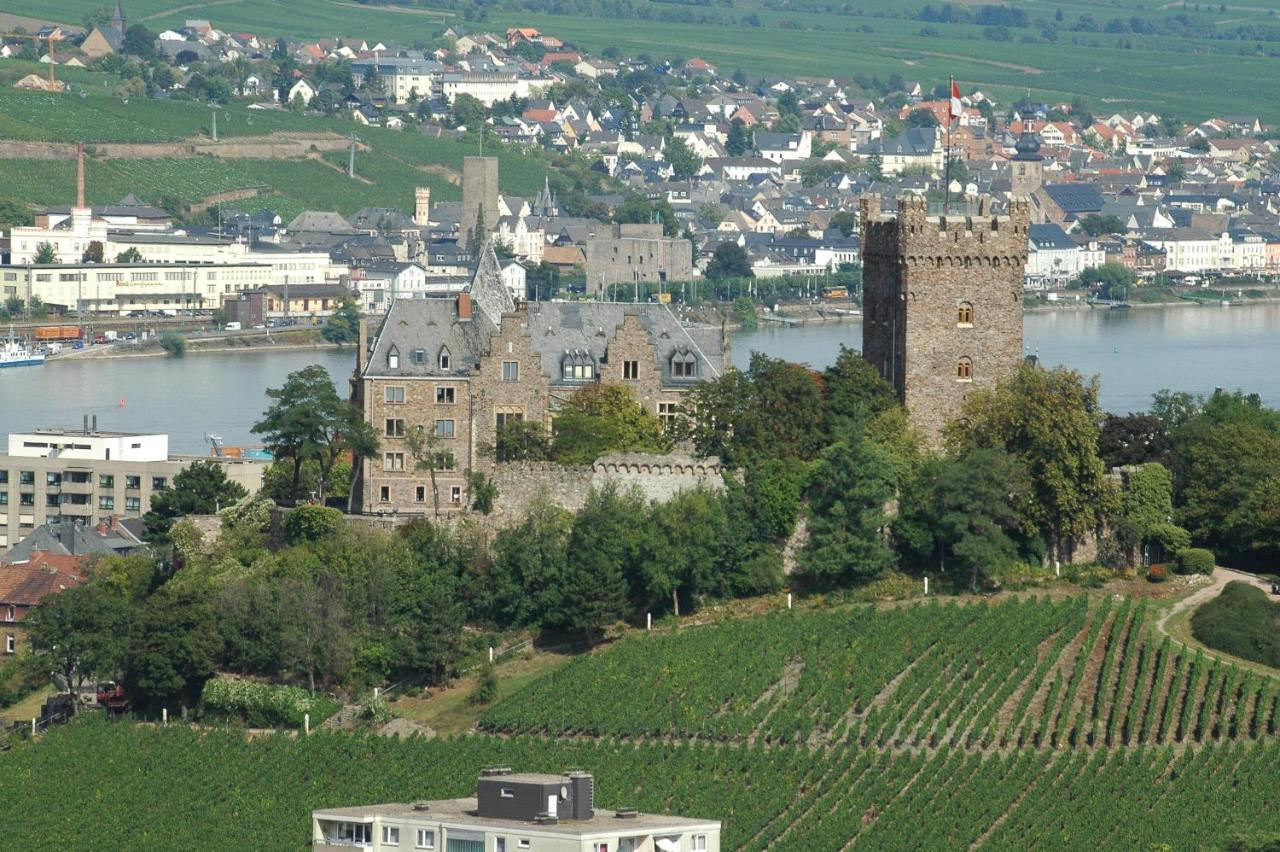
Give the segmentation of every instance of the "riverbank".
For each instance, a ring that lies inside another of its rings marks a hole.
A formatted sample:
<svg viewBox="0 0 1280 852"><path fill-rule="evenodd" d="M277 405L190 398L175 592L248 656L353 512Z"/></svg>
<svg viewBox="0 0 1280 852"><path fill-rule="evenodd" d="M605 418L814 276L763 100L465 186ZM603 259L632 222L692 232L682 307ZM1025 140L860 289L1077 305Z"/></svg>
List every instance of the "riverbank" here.
<svg viewBox="0 0 1280 852"><path fill-rule="evenodd" d="M78 350L66 349L48 358L46 363L169 357L179 358L191 355L248 352L294 352L302 350L328 351L341 350L349 345L325 342L315 330L306 329L293 332L283 332L272 335L262 335L227 337L186 338L183 355L175 355L164 349L157 340L135 345L122 344L88 347Z"/></svg>

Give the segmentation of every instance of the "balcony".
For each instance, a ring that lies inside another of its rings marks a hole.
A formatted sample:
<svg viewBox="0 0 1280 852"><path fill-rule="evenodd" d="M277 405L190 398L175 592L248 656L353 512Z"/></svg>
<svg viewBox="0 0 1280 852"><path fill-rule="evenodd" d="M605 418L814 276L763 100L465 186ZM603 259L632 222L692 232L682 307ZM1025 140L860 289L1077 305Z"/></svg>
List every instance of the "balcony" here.
<svg viewBox="0 0 1280 852"><path fill-rule="evenodd" d="M60 514L67 517L88 518L93 515L93 508L92 504L87 502L82 504L69 502L64 500L58 508Z"/></svg>
<svg viewBox="0 0 1280 852"><path fill-rule="evenodd" d="M77 481L64 476L61 483L61 493L64 495L91 495L93 492L93 483L91 479L87 479L83 481Z"/></svg>

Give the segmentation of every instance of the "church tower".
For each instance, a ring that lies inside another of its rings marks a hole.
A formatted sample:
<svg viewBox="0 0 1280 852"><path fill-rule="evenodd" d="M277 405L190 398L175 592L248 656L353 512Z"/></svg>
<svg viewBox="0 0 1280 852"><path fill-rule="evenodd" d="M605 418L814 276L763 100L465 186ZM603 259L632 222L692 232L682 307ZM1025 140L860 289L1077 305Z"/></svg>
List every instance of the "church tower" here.
<svg viewBox="0 0 1280 852"><path fill-rule="evenodd" d="M114 14L110 25L123 36L127 29L127 20L123 11L121 0L117 0Z"/></svg>
<svg viewBox="0 0 1280 852"><path fill-rule="evenodd" d="M1023 357L1023 278L1028 249L1029 203L1021 197L1010 201L1008 215L992 215L990 198L982 198L965 212L932 214L924 197L910 195L899 198L897 215L881 213L881 196L871 194L860 201L860 228L864 284L863 355L896 390L912 422L931 442L939 442L944 424L956 416L972 388L990 385L1016 371Z"/></svg>
<svg viewBox="0 0 1280 852"><path fill-rule="evenodd" d="M1011 162L1011 197L1029 197L1043 185L1043 157L1040 153L1040 142L1035 133L1031 131L1028 122L1023 122L1023 129L1015 144L1016 153Z"/></svg>

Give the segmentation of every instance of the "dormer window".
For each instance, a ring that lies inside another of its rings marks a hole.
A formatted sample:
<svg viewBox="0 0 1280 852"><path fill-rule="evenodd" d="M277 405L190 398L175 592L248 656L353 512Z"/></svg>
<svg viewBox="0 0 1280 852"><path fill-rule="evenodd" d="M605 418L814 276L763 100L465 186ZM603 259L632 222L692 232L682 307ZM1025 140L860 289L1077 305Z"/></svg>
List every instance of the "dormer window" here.
<svg viewBox="0 0 1280 852"><path fill-rule="evenodd" d="M399 368L399 355L398 350L394 345L388 350L387 357L387 364L388 368L394 370Z"/></svg>
<svg viewBox="0 0 1280 852"><path fill-rule="evenodd" d="M417 365L421 365L425 364L426 358L425 350L421 349L415 349L412 353L412 362Z"/></svg>
<svg viewBox="0 0 1280 852"><path fill-rule="evenodd" d="M670 362L671 377L675 379L692 379L697 377L697 360L693 353L687 350L679 350L672 355Z"/></svg>
<svg viewBox="0 0 1280 852"><path fill-rule="evenodd" d="M595 363L590 353L584 350L571 350L566 352L562 359L562 376L565 381L589 381L595 379Z"/></svg>
<svg viewBox="0 0 1280 852"><path fill-rule="evenodd" d="M439 350L438 357L438 366L440 370L447 370L451 369L451 356L447 347L443 347Z"/></svg>

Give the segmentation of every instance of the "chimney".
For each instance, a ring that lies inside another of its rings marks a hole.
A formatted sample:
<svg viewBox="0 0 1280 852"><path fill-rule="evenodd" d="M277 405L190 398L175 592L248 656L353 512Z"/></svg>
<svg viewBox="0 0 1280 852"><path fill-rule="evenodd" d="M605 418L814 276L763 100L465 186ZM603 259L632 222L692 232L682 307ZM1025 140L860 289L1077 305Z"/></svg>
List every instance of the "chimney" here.
<svg viewBox="0 0 1280 852"><path fill-rule="evenodd" d="M113 513L109 517L109 528L113 531L118 531L120 527L119 523L120 519L118 515Z"/></svg>
<svg viewBox="0 0 1280 852"><path fill-rule="evenodd" d="M86 205L85 196L85 171L84 148L83 143L78 143L76 148L77 162L76 206L83 209Z"/></svg>
<svg viewBox="0 0 1280 852"><path fill-rule="evenodd" d="M96 414L92 416L91 423L91 428L94 433L96 433L98 429L97 418Z"/></svg>
<svg viewBox="0 0 1280 852"><path fill-rule="evenodd" d="M457 311L459 320L470 320L472 317L472 307L471 294L468 292L460 292L457 298Z"/></svg>
<svg viewBox="0 0 1280 852"><path fill-rule="evenodd" d="M431 192L429 187L415 187L415 205L413 219L414 223L421 227L427 227L429 224L430 196Z"/></svg>
<svg viewBox="0 0 1280 852"><path fill-rule="evenodd" d="M591 773L579 771L574 771L569 774L572 804L571 803L572 819L579 820L591 820L594 815L594 780Z"/></svg>
<svg viewBox="0 0 1280 852"><path fill-rule="evenodd" d="M88 436L89 433L89 415L85 414L83 417L83 433Z"/></svg>
<svg viewBox="0 0 1280 852"><path fill-rule="evenodd" d="M103 522L99 522L95 528L97 533L101 535L105 535L110 528L107 523Z"/></svg>

